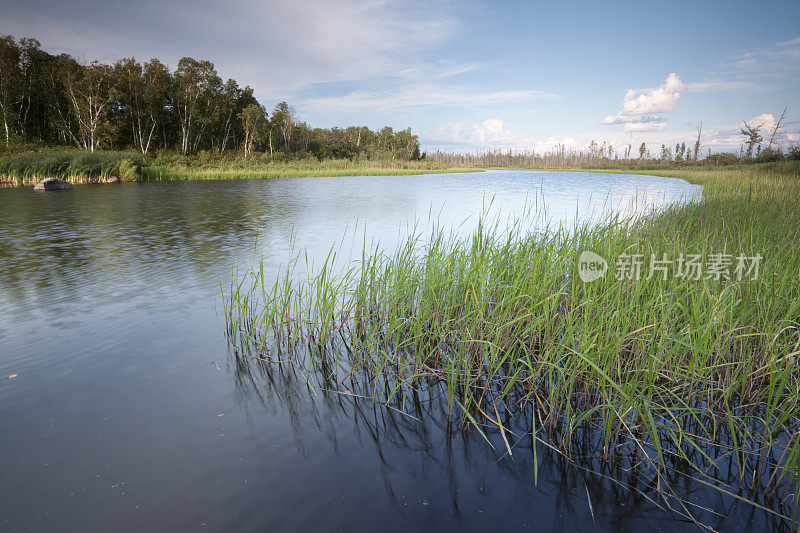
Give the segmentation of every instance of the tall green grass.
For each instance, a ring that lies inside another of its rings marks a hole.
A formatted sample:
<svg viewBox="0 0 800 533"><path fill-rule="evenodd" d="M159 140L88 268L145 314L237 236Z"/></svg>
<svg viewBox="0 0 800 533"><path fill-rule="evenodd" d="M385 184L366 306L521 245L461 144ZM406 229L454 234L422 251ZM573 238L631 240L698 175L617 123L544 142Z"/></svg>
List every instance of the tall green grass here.
<svg viewBox="0 0 800 533"><path fill-rule="evenodd" d="M91 153L76 151L51 151L49 152L31 152L0 158L0 178L20 185L33 183L48 177L56 177L74 182L94 181L114 177L127 181L140 179L142 158L139 154L124 152L105 152Z"/></svg>
<svg viewBox="0 0 800 533"><path fill-rule="evenodd" d="M47 152L30 152L0 158L0 181L7 181L19 185L33 184L46 177L57 177L73 182L101 181L108 178L117 177L124 181L152 181L160 180L276 178L327 176L368 175L408 175L413 174L480 171L476 168L452 167L431 161L373 160L346 160L288 159L284 157L254 157L247 160L237 157L213 157L206 155L187 157L166 154L145 160L140 154L125 152L103 152L91 153L76 151L51 151Z"/></svg>
<svg viewBox="0 0 800 533"><path fill-rule="evenodd" d="M531 233L524 217L509 229L485 222L466 237L436 229L430 234L413 234L394 251L365 248L358 263L341 270L333 253L321 267L299 282L292 273L299 254L278 281L266 278L262 266L239 280L225 297L230 340L254 347L261 359L286 362L329 375L326 379L388 404L409 389L444 384L451 413L489 441L498 434L509 455L516 439L503 421L522 412L530 413L532 440L571 458L589 433L606 462L624 455L649 468L660 493L672 490L660 483L676 472L789 520L788 513L773 510L767 500L797 512L800 453L800 253L800 168L796 164L723 170L676 170L663 173L704 185L704 199L635 218ZM619 280L613 276L614 259L623 253L675 257L682 253L707 255L720 252L763 257L758 280L663 278ZM583 283L576 274L576 256L587 248L611 260L611 275L592 283ZM691 518L691 507L683 500L676 511Z"/></svg>
<svg viewBox="0 0 800 533"><path fill-rule="evenodd" d="M476 168L454 167L429 161L374 160L325 160L321 161L311 158L292 160L257 158L246 160L240 158L203 161L196 158L187 160L163 161L155 160L152 165L143 168L142 176L144 180L226 179L276 178L346 176L351 175L405 175L427 173L465 172L481 170Z"/></svg>

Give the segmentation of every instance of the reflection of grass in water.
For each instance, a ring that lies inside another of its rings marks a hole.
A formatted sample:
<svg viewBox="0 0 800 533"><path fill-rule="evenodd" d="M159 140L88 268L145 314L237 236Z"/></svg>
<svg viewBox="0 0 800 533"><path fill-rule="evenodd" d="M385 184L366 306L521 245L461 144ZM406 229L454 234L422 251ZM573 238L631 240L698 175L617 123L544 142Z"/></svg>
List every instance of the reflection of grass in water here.
<svg viewBox="0 0 800 533"><path fill-rule="evenodd" d="M528 408L499 410L504 429L510 436L514 456L509 456L499 432L485 421L482 434L459 431L459 421L452 413L445 383L434 378L421 378L416 387L403 387L388 399L379 393L385 384L376 385L367 372L360 371L350 379L340 380L349 373L344 357L335 367L320 358L310 368L298 363L297 358L309 355L305 346L283 361L260 356L258 343L235 343L232 360L236 389L265 408L288 414L296 447L308 459L312 459L308 450L315 429L337 450L355 435L364 446L373 446L381 459L381 472L389 499L399 506L393 486L405 484L408 477L438 491L444 481L449 498L443 496L443 503L450 505L450 513L460 520L469 491L482 493L485 488L485 466L479 466L476 476L459 471L472 465L492 465L525 492L535 485L548 491L558 514L584 522L590 501L599 522L609 524L622 521L650 526L665 523L671 508L680 511L681 500L690 497L693 503L685 502L700 520L717 521L720 517L697 506L717 510L730 508L730 497L712 487L682 484L693 470L683 461L674 461L670 468L656 473L633 447L603 454L601 429L584 424L570 433L569 452L555 445L569 428L561 427L545 434L539 431L534 439L531 429L543 412ZM781 517L768 512L756 517L745 507L731 510L734 515L727 528L744 522L754 529L781 530L786 525ZM785 515L792 513L780 497L760 494L755 490L746 489L738 493ZM726 487L739 482L735 464L718 459L717 485ZM406 462L397 452L413 455L412 463L422 462L422 468L397 469ZM717 439L721 445L731 447L730 437L722 427ZM503 519L517 519L531 510L523 509ZM516 398L509 396L504 402L514 407ZM524 501L525 496L516 491L514 501ZM529 495L542 505L539 492ZM588 499L574 497L588 492ZM485 445L484 434L493 446ZM665 490L674 487L675 496ZM689 456L700 455L690 449Z"/></svg>
<svg viewBox="0 0 800 533"><path fill-rule="evenodd" d="M508 419L530 408L530 430L538 442L569 458L576 454L575 438L588 431L595 435L598 453L607 461L626 453L652 472L654 483L667 494L675 470L761 508L785 501L796 516L798 471L800 460L800 371L798 367L800 304L800 212L800 173L796 164L742 170L674 172L705 186L704 201L669 208L638 219L528 235L521 220L508 233L483 225L465 239L436 231L424 240L412 236L392 254L365 249L358 269L336 271L333 257L304 282L292 282L291 266L277 283L264 278L263 268L242 279L226 298L229 333L257 345L262 356L305 365L323 362L352 390L359 384L365 395L386 404L433 379L446 387L449 410L505 453L511 454L519 434L509 426ZM650 256L723 253L764 256L758 281L677 278L619 281L613 275L586 285L575 276L576 255L586 248L613 259L625 251ZM672 509L691 517L693 508L683 501ZM300 358L299 346L312 355Z"/></svg>

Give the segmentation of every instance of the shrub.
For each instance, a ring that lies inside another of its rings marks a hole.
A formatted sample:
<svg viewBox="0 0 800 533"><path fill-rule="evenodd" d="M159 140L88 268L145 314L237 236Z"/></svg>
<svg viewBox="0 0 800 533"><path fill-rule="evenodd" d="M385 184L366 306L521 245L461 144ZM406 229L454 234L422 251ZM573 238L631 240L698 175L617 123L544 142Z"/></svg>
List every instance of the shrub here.
<svg viewBox="0 0 800 533"><path fill-rule="evenodd" d="M784 154L779 150L774 149L770 148L767 148L760 151L756 158L756 162L765 162L782 161L784 158Z"/></svg>
<svg viewBox="0 0 800 533"><path fill-rule="evenodd" d="M740 159L737 154L726 152L719 153L711 154L705 158L704 163L714 165L730 165L735 164L740 162Z"/></svg>

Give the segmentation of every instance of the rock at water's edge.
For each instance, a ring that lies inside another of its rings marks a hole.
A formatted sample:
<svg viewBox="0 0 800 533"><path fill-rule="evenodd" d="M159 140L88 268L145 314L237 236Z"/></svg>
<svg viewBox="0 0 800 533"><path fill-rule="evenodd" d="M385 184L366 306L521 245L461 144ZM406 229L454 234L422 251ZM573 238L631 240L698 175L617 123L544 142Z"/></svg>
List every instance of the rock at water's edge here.
<svg viewBox="0 0 800 533"><path fill-rule="evenodd" d="M34 186L34 190L44 191L61 190L69 190L73 189L73 185L68 182L54 177L50 177L42 180Z"/></svg>

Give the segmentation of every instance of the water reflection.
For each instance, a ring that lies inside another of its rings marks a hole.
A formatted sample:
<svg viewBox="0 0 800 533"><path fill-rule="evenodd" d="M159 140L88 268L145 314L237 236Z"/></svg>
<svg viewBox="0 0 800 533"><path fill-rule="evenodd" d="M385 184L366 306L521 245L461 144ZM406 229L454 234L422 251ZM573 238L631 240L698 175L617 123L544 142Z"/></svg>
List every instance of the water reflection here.
<svg viewBox="0 0 800 533"><path fill-rule="evenodd" d="M586 493L588 487L597 523L603 527L676 527L672 516L601 477L571 467L562 458L539 445L539 485L533 485L532 444L526 441L526 413L507 414L519 438L513 458L500 456L477 434L462 431L448 416L442 391L406 395L392 410L365 399L342 395L343 384L316 380L310 390L306 374L287 366L264 367L232 354L226 359L223 318L218 312L221 285L228 286L234 264L246 268L253 259L263 257L267 276L276 276L294 246L307 250L310 260L322 259L347 230L391 246L415 219L425 221L431 213L444 223L470 225L492 197L494 208L510 214L529 203L546 201L550 220L568 222L597 210L600 198L618 207L645 190L656 206L697 194L699 189L679 180L608 174L493 171L482 174L98 185L81 185L66 194L38 194L27 188L0 189L0 378L18 373L14 380L0 379L0 417L4 422L0 451L0 493L9 506L0 506L0 529L55 530L137 530L206 528L215 530L312 529L407 529L423 527L443 530L517 528L576 530L592 523ZM647 495L651 479L644 474L636 486ZM496 435L489 435L496 449L504 449Z"/></svg>
<svg viewBox="0 0 800 533"><path fill-rule="evenodd" d="M503 516L509 523L536 524L538 530L562 531L592 526L616 530L642 527L675 530L698 527L698 522L715 530L746 528L792 532L791 522L764 512L714 488L692 481L696 474L688 463L702 464L699 450L672 461L669 475L656 475L633 446L606 458L601 435L595 431L576 431L568 453L550 444L559 440L539 433L534 459L533 412L529 409L501 410L500 418L511 439L511 455L498 432L484 425L485 436L459 422L458 408L448 403L444 382L428 381L395 394L389 402L381 402L381 386L356 378L350 380L344 368L331 368L324 363L308 364L308 358L265 359L257 347L229 346L231 367L240 403L255 416L265 410L289 413L294 443L303 456L311 460L306 440L326 439L331 453L346 455L354 446L373 449L380 462L380 473L387 499L399 513L405 508L402 486L426 487L435 482L450 517L461 523L470 520L475 507L494 507L511 486L516 505ZM718 447L705 450L718 462L717 486L727 491L739 484L738 497L755 502L787 517L792 515L792 500L756 490L740 482L736 460ZM723 446L732 444L720 436Z"/></svg>

